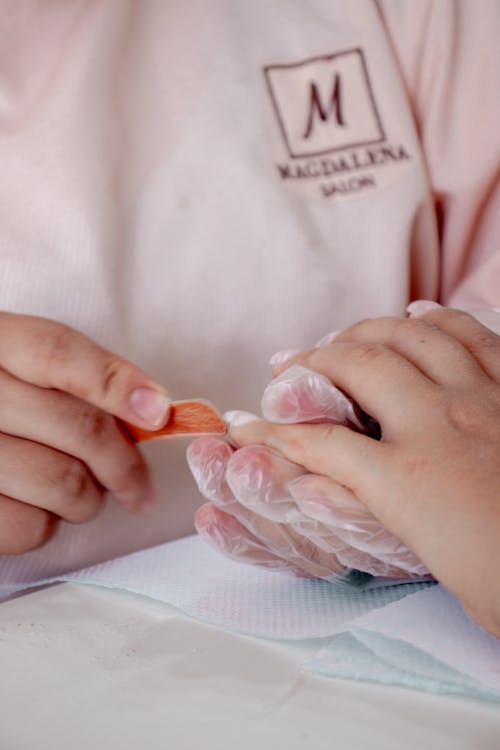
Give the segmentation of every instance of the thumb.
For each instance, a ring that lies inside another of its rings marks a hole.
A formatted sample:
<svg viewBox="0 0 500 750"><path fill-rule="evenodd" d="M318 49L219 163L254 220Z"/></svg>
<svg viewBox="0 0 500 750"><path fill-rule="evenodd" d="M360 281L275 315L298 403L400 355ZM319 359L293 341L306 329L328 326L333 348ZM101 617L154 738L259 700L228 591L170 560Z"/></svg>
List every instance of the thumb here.
<svg viewBox="0 0 500 750"><path fill-rule="evenodd" d="M258 444L265 445L277 451L290 461L303 467L312 473L328 476L353 491L355 495L363 499L372 494L370 490L379 476L384 445L345 426L331 423L280 425L261 420L244 423L229 423L229 436L239 446Z"/></svg>

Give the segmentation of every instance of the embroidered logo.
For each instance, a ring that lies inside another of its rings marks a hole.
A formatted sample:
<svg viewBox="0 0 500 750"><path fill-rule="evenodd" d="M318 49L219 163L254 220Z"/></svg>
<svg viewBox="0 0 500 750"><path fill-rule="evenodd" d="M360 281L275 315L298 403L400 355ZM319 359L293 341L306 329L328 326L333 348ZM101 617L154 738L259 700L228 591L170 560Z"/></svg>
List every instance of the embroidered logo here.
<svg viewBox="0 0 500 750"><path fill-rule="evenodd" d="M363 51L357 47L337 53L309 58L300 62L265 66L264 72L275 121L282 145L279 151L283 156L276 165L281 180L313 180L322 197L338 197L378 186L372 167L411 159L406 150L400 145L388 143L377 107ZM327 183L317 181L334 176L345 176L349 172L359 172L345 179Z"/></svg>

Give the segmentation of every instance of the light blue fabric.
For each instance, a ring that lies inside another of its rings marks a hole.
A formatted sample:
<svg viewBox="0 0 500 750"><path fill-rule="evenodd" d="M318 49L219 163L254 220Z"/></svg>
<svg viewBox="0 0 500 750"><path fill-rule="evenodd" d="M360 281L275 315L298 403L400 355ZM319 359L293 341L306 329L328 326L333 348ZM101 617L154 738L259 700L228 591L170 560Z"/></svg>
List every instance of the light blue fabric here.
<svg viewBox="0 0 500 750"><path fill-rule="evenodd" d="M448 693L477 698L500 701L500 640L478 626L464 610L456 598L441 585L437 585L356 618L343 633L337 635L318 651L308 665L309 669L325 675L397 685L439 693Z"/></svg>
<svg viewBox="0 0 500 750"><path fill-rule="evenodd" d="M405 687L440 694L453 694L481 700L500 701L500 692L489 688L466 675L450 667L406 642L353 628L348 632L337 635L305 665L308 669L322 675Z"/></svg>

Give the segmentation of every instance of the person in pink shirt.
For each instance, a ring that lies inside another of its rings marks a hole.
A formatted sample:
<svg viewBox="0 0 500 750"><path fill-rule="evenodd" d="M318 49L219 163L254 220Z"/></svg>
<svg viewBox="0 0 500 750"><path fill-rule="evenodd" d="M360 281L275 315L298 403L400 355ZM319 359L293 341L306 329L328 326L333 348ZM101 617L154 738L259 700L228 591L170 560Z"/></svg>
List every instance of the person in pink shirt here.
<svg viewBox="0 0 500 750"><path fill-rule="evenodd" d="M215 492L206 490L214 466L194 463L195 442L190 461L200 485L213 503L198 512L198 528L235 558L327 577L354 563L378 574L435 575L454 591L482 625L498 633L500 609L492 571L498 568L498 360L500 321L500 99L498 92L500 13L497 1L324 0L296 5L284 0L259 4L230 0L183 3L81 0L45 5L28 0L4 1L0 33L0 380L0 595L23 584L189 533L199 501L179 445L151 445L143 454L126 438L117 419L155 430L168 419L169 400L203 395L221 408L257 412L270 354L286 346L305 351L327 331L344 331L336 339L309 354L294 354L302 368L316 370L352 398L342 406L357 417L346 425L272 427L263 422L232 428L235 441L271 447L270 474L286 486L295 554L292 562L275 544L289 516L253 506L245 527L246 499L232 494L233 515L217 494L231 460L233 488L246 470L245 453L227 448ZM338 555L332 548L332 507L345 501L349 513L371 525L365 539L359 524ZM422 298L462 312L434 309L419 318L402 319L408 303ZM255 544L253 557L234 548L243 537ZM381 441L360 433L378 424ZM284 418L308 419L307 410Z"/></svg>

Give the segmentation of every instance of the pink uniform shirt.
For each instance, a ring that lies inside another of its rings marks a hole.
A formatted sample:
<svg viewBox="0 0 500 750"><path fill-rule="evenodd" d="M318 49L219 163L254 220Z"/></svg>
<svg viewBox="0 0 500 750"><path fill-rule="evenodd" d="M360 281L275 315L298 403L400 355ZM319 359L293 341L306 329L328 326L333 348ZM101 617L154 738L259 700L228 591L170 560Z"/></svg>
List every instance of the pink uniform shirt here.
<svg viewBox="0 0 500 750"><path fill-rule="evenodd" d="M79 0L3 0L0 27L0 304L4 310L47 316L69 324L149 370L176 398L207 397L219 407L258 410L261 392L269 379L268 357L277 349L308 347L327 331L347 326L360 318L402 313L409 300L425 297L458 307L481 309L480 317L498 329L500 298L500 7L496 0L311 0L301 3L288 0L93 1ZM0 557L0 584L5 587L114 556L191 532L193 512L201 500L184 462L185 443L147 445L161 499L160 507L148 517L130 517L111 500L97 520L79 527L63 523L47 547L20 557Z"/></svg>

